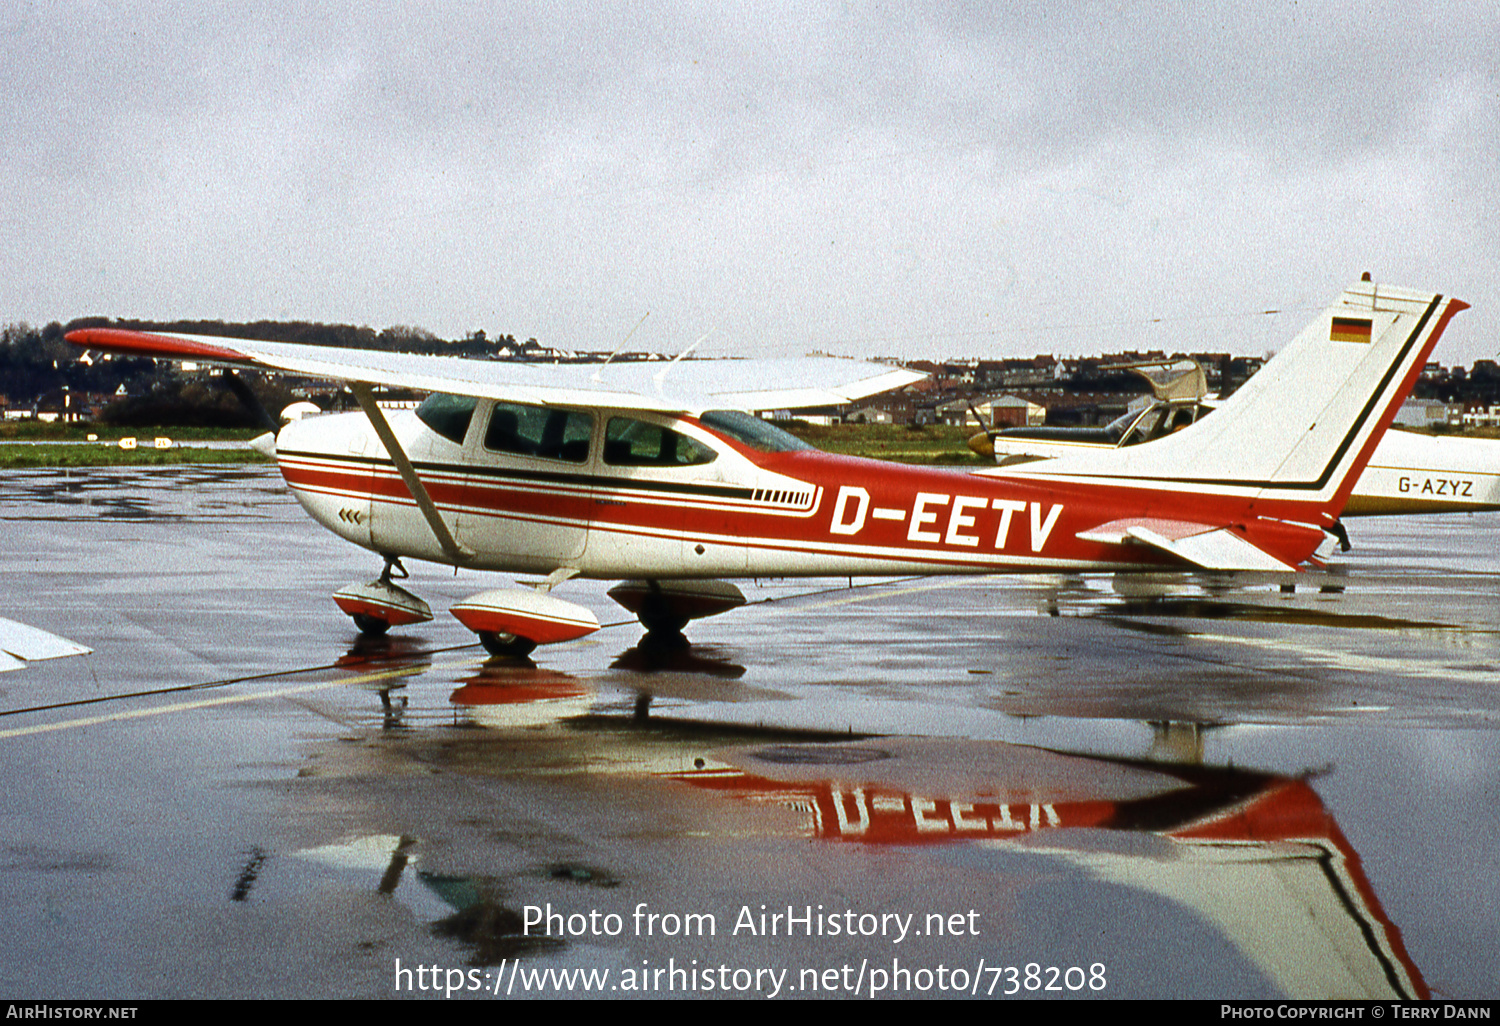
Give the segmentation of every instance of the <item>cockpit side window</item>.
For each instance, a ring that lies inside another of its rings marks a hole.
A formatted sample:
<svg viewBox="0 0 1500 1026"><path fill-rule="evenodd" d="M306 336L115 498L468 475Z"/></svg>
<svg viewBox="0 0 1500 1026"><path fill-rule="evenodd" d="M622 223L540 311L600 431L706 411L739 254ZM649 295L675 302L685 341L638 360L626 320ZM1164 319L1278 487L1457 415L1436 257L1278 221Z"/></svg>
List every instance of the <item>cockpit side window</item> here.
<svg viewBox="0 0 1500 1026"><path fill-rule="evenodd" d="M421 403L415 411L418 418L434 432L460 445L464 442L477 402L473 397L434 393Z"/></svg>
<svg viewBox="0 0 1500 1026"><path fill-rule="evenodd" d="M714 450L682 433L653 423L624 417L615 417L610 420L607 428L604 449L604 460L607 465L669 467L692 466L712 463L718 455Z"/></svg>
<svg viewBox="0 0 1500 1026"><path fill-rule="evenodd" d="M593 421L587 414L578 411L496 402L485 433L484 446L489 451L576 463L587 462Z"/></svg>

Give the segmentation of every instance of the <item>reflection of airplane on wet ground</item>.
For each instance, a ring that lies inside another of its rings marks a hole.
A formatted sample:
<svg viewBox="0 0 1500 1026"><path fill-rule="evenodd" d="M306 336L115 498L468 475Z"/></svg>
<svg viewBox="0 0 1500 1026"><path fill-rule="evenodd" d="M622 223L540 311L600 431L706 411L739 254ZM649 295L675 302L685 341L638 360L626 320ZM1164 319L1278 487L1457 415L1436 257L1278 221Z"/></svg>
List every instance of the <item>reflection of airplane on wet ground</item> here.
<svg viewBox="0 0 1500 1026"><path fill-rule="evenodd" d="M46 631L4 618L0 618L0 672L20 669L34 661L78 655L90 654L93 650Z"/></svg>
<svg viewBox="0 0 1500 1026"><path fill-rule="evenodd" d="M835 742L822 735L655 720L644 730L612 717L577 715L566 699L582 684L548 671L495 667L497 673L468 679L451 698L497 730L470 737L463 749L443 748L442 772L523 776L533 788L541 776L555 773L563 792L548 794L563 809L574 787L596 815L612 802L610 780L665 780L727 799L715 810L690 817L695 836L711 838L764 833L850 845L892 847L962 845L1039 856L1096 879L1173 902L1197 914L1278 990L1294 998L1427 998L1428 988L1364 873L1359 856L1307 781L1251 770L1104 758L999 742L865 736ZM369 860L384 889L391 886L391 867L422 867L423 839L390 837L383 842L388 865ZM670 791L650 797L665 829L677 800ZM512 708L501 720L490 717L497 703ZM625 908L643 897L626 895ZM532 702L531 714L514 708Z"/></svg>
<svg viewBox="0 0 1500 1026"><path fill-rule="evenodd" d="M1500 510L1500 440L1438 437L1393 430L1384 435L1353 490L1342 516ZM993 455L1000 466L1015 468L1084 451L1123 449L1151 442L1177 432L1213 411L1220 403L1206 398L1207 388L1202 369L1192 360L1122 366L1139 374L1152 385L1155 400L1143 409L1132 410L1104 427L1016 427L978 433L969 440L970 448L982 455Z"/></svg>
<svg viewBox="0 0 1500 1026"><path fill-rule="evenodd" d="M1466 306L1457 300L1358 282L1210 418L1157 444L1133 448L1123 458L1054 460L1043 471L996 468L967 473L824 455L744 411L844 402L910 381L909 373L840 360L707 361L559 368L105 329L76 330L68 339L89 348L318 376L347 383L365 412L290 423L275 439L275 453L293 493L318 522L387 560L380 580L342 589L335 599L366 633L432 618L425 602L391 582L403 556L480 569L547 575L538 591L490 590L458 602L451 611L495 652L518 652L597 631L594 612L551 595L552 588L574 576L631 580L610 593L657 635L674 638L689 619L733 609L744 597L722 578L1149 569L1292 570L1312 556L1336 524L1351 489L1451 316ZM416 387L436 393L414 412L389 420L373 399L374 385Z"/></svg>
<svg viewBox="0 0 1500 1026"><path fill-rule="evenodd" d="M776 746L741 755L734 761L666 774L743 800L784 804L803 813L808 834L825 840L872 844L1006 843L1027 839L1027 849L1067 861L1100 879L1150 891L1194 909L1219 928L1237 948L1288 993L1303 997L1428 997L1426 986L1363 874L1359 858L1307 782L1246 771L1128 763L1028 749L1014 752L1016 778L965 781L954 791L884 781L880 763L886 756L884 739L870 746ZM1146 854L1131 844L1068 843L1069 829L1151 834L1170 842L1170 848Z"/></svg>

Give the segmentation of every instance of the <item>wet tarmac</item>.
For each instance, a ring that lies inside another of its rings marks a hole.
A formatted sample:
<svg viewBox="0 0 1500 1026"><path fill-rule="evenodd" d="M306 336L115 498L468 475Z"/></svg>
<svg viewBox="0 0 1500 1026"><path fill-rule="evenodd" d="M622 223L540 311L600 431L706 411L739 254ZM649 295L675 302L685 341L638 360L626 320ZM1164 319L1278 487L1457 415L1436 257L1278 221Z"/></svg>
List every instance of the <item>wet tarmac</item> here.
<svg viewBox="0 0 1500 1026"><path fill-rule="evenodd" d="M0 675L0 991L12 998L834 996L1099 998L1400 996L1492 999L1500 989L1500 572L1493 515L1354 521L1354 548L1327 572L1286 579L1178 575L754 582L747 608L690 626L691 649L654 651L597 582L568 582L561 593L598 611L607 628L583 642L540 649L533 664L491 659L443 608L503 579L415 564L410 587L440 611L435 623L362 642L328 598L338 586L375 576L379 562L308 522L270 469L187 467L7 473L0 495L0 613L95 649Z"/></svg>

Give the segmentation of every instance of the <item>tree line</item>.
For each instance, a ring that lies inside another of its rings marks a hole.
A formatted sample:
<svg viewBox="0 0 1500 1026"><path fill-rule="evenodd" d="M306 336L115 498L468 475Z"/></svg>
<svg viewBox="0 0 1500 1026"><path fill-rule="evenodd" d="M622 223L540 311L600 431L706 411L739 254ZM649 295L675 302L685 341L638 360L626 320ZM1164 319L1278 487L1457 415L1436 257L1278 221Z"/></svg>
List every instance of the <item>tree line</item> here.
<svg viewBox="0 0 1500 1026"><path fill-rule="evenodd" d="M28 405L63 392L114 395L124 386L125 395L107 406L100 420L125 426L172 425L224 427L253 426L254 418L237 398L209 382L184 379L172 364L159 364L153 359L122 357L80 363L81 351L64 339L74 329L103 327L298 343L302 344L487 359L505 355L523 358L541 348L534 338L518 343L512 334L490 338L481 330L459 340L445 340L420 327L394 326L378 331L368 327L295 321L232 322L200 320L156 321L86 317L63 323L53 321L40 329L20 322L0 328L0 392L13 406ZM292 400L288 391L251 375L252 388L268 410L279 410Z"/></svg>
<svg viewBox="0 0 1500 1026"><path fill-rule="evenodd" d="M77 328L104 327L290 342L302 344L487 359L504 357L525 359L545 352L534 338L518 343L512 334L489 338L481 329L459 340L445 340L422 328L397 325L380 330L359 326L298 321L225 322L220 320L157 321L88 317L38 328L20 322L0 328L0 392L13 406L27 405L66 389L74 393L115 394L124 386L126 397L107 406L105 422L136 425L162 424L249 425L250 417L238 400L211 384L183 379L173 365L144 358L118 358L80 362L80 350L65 341L64 335ZM1419 380L1413 394L1420 398L1479 405L1500 405L1500 367L1494 360L1479 360L1471 368L1455 367L1438 376ZM1123 380L1096 380L1069 383L1069 390L1139 390L1139 383L1132 375L1115 375ZM268 409L277 410L291 400L288 392L248 376Z"/></svg>

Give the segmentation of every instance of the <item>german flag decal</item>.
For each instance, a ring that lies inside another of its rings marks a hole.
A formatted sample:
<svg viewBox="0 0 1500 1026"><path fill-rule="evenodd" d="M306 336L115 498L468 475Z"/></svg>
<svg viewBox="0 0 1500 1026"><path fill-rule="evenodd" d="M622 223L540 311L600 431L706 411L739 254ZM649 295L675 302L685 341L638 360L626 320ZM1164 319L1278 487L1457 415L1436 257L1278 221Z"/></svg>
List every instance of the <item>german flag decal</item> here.
<svg viewBox="0 0 1500 1026"><path fill-rule="evenodd" d="M1370 319L1339 317L1332 318L1329 340L1342 342L1367 343L1371 342L1371 331L1372 323Z"/></svg>

